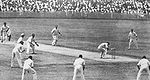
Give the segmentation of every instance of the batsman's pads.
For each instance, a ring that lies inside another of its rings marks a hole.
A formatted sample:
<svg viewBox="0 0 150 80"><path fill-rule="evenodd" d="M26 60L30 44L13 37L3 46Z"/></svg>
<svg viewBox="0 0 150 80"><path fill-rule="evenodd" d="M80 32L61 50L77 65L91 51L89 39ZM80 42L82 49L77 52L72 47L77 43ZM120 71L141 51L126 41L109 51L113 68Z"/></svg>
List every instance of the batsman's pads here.
<svg viewBox="0 0 150 80"><path fill-rule="evenodd" d="M30 47L34 47L35 45L34 44L30 42Z"/></svg>

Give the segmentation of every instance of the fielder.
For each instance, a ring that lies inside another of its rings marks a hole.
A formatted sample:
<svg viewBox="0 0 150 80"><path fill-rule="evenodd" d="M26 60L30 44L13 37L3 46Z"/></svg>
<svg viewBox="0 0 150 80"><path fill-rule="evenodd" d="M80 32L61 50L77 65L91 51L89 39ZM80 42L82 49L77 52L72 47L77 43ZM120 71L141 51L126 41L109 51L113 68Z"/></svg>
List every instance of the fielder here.
<svg viewBox="0 0 150 80"><path fill-rule="evenodd" d="M19 42L23 41L23 39L25 35L23 32L17 41L17 43L21 43Z"/></svg>
<svg viewBox="0 0 150 80"><path fill-rule="evenodd" d="M58 25L56 25L54 29L53 27L53 30L51 32L53 38L52 45L55 46L57 44L59 36L63 36L62 35L58 29Z"/></svg>
<svg viewBox="0 0 150 80"><path fill-rule="evenodd" d="M101 43L98 47L97 49L99 50L101 54L100 55L101 58L105 58L104 57L107 53L109 49L110 43L108 42L104 43Z"/></svg>
<svg viewBox="0 0 150 80"><path fill-rule="evenodd" d="M16 45L12 52L11 66L12 68L14 64L14 58L16 57L17 60L20 68L24 67L22 65L22 63L21 58L22 60L21 52L22 54L25 50L23 47L24 42L22 40L20 43Z"/></svg>
<svg viewBox="0 0 150 80"><path fill-rule="evenodd" d="M143 56L141 60L138 62L137 66L139 70L137 76L137 80L140 80L140 76L141 76L143 70L146 70L148 72L149 76L148 79L149 77L149 80L150 80L150 68L149 70L150 65L150 61L149 63L148 59L146 59L146 56Z"/></svg>
<svg viewBox="0 0 150 80"><path fill-rule="evenodd" d="M33 34L27 39L26 43L27 41L27 52L25 53L29 54L30 46L32 49L34 55L35 52L35 43L37 47L38 46L40 45L35 41L35 34Z"/></svg>
<svg viewBox="0 0 150 80"><path fill-rule="evenodd" d="M130 30L128 37L129 43L128 49L132 48L131 47L131 45L133 42L138 50L138 46L137 39L138 39L137 36L136 32L132 29L131 28L131 32Z"/></svg>
<svg viewBox="0 0 150 80"><path fill-rule="evenodd" d="M84 60L82 55L79 55L79 58L76 59L73 64L74 66L74 71L73 80L76 80L77 73L80 72L81 74L81 78L84 80L85 80L84 75L85 64L85 60Z"/></svg>
<svg viewBox="0 0 150 80"><path fill-rule="evenodd" d="M25 77L26 72L30 72L31 71L32 72L33 80L37 80L37 72L33 69L34 65L34 63L32 59L32 56L29 56L27 60L24 61L23 71L22 72L22 76L21 80L24 80L24 75Z"/></svg>
<svg viewBox="0 0 150 80"><path fill-rule="evenodd" d="M1 42L5 41L7 38L9 42L11 39L11 31L9 27L9 25L8 27L5 21L4 24L1 28Z"/></svg>

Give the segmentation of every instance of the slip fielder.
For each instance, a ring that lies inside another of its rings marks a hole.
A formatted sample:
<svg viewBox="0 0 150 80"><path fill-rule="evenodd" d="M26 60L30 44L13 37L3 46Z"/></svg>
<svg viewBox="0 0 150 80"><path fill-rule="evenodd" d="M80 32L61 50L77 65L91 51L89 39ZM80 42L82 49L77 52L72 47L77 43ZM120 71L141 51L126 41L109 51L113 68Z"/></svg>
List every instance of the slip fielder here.
<svg viewBox="0 0 150 80"><path fill-rule="evenodd" d="M107 54L110 44L111 43L107 42L105 43L101 43L98 47L97 49L100 51L100 57L103 58L105 58L103 57Z"/></svg>
<svg viewBox="0 0 150 80"><path fill-rule="evenodd" d="M85 60L84 60L82 55L79 55L79 58L76 59L73 64L74 66L74 71L73 80L76 80L77 73L80 72L81 76L82 79L85 80L84 75L85 64Z"/></svg>
<svg viewBox="0 0 150 80"><path fill-rule="evenodd" d="M35 34L33 34L27 39L26 43L27 41L27 52L25 53L29 54L30 46L32 49L34 55L35 52L35 45L38 46L40 45L35 41Z"/></svg>
<svg viewBox="0 0 150 80"><path fill-rule="evenodd" d="M23 48L23 46L24 42L22 40L20 43L16 45L12 52L11 65L12 68L14 64L14 62L15 56L17 60L20 68L22 68L22 63L21 58L22 60L21 52L22 54L25 50L25 48Z"/></svg>
<svg viewBox="0 0 150 80"><path fill-rule="evenodd" d="M24 61L23 71L22 72L22 76L21 80L24 80L24 77L26 73L31 71L32 72L33 80L37 80L37 72L33 69L34 65L34 63L32 59L32 56L29 56L27 60Z"/></svg>
<svg viewBox="0 0 150 80"><path fill-rule="evenodd" d="M51 32L53 39L52 44L54 47L57 43L60 35L61 37L62 35L58 29L58 25L56 25L54 29L53 27L53 30Z"/></svg>
<svg viewBox="0 0 150 80"><path fill-rule="evenodd" d="M9 27L9 25L8 27L6 22L4 22L4 24L1 28L1 42L5 41L7 38L9 42L11 39L11 31Z"/></svg>
<svg viewBox="0 0 150 80"><path fill-rule="evenodd" d="M128 49L132 48L131 47L131 45L133 42L138 50L138 45L137 40L138 38L136 33L132 28L131 31L130 31L128 36L129 44Z"/></svg>
<svg viewBox="0 0 150 80"><path fill-rule="evenodd" d="M137 76L137 80L139 80L143 70L146 70L149 75L149 78L148 76L149 80L150 80L150 71L149 66L150 68L150 62L149 62L147 58L146 60L146 56L143 56L141 60L138 62L137 66L139 70Z"/></svg>

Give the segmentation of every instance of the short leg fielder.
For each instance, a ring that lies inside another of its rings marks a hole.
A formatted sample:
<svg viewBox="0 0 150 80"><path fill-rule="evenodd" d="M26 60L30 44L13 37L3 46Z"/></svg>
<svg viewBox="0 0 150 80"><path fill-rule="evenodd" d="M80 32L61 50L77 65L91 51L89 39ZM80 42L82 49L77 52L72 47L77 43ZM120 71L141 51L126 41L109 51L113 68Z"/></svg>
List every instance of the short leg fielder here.
<svg viewBox="0 0 150 80"><path fill-rule="evenodd" d="M22 72L22 76L21 80L24 80L24 75L25 77L26 72L30 72L31 71L32 72L33 80L37 80L37 72L33 69L34 63L32 59L32 56L29 56L27 60L24 61L23 71Z"/></svg>

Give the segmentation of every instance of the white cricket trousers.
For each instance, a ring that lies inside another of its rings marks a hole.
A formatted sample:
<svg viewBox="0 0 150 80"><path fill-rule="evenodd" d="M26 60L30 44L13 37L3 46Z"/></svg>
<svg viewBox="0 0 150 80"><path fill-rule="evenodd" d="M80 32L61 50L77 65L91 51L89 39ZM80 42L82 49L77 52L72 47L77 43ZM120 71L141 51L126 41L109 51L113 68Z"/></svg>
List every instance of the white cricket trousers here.
<svg viewBox="0 0 150 80"><path fill-rule="evenodd" d="M108 53L107 49L103 48L98 49L100 50L101 59L102 58L107 54L107 51Z"/></svg>
<svg viewBox="0 0 150 80"><path fill-rule="evenodd" d="M138 44L136 39L130 39L129 44L128 50L129 49L131 48L131 44L135 44L135 45L138 50Z"/></svg>
<svg viewBox="0 0 150 80"><path fill-rule="evenodd" d="M24 77L26 73L31 71L32 72L33 80L37 80L37 73L34 69L30 67L30 68L27 69L23 68L22 75L22 76L21 80L24 80Z"/></svg>
<svg viewBox="0 0 150 80"><path fill-rule="evenodd" d="M150 72L149 67L145 67L147 68L140 68L140 70L138 72L137 76L137 80L140 80L140 76L141 76L143 70L146 70L149 75L148 79L149 77L149 80L150 80Z"/></svg>
<svg viewBox="0 0 150 80"><path fill-rule="evenodd" d="M13 51L12 54L11 63L11 67L13 67L14 63L15 56L16 58L20 68L24 67L22 65L21 57L21 53L17 52L18 51Z"/></svg>
<svg viewBox="0 0 150 80"><path fill-rule="evenodd" d="M29 54L30 48L30 46L34 54L35 51L35 49L34 45L30 44L32 43L27 42L27 49L26 53Z"/></svg>
<svg viewBox="0 0 150 80"><path fill-rule="evenodd" d="M52 36L53 38L52 45L55 46L56 45L58 40L58 36Z"/></svg>
<svg viewBox="0 0 150 80"><path fill-rule="evenodd" d="M4 32L2 32L1 37L1 42L4 42L7 38L7 34Z"/></svg>
<svg viewBox="0 0 150 80"><path fill-rule="evenodd" d="M76 80L77 73L79 73L79 71L82 79L82 80L86 80L85 79L83 72L83 68L82 65L78 65L74 67L74 71L73 80Z"/></svg>

